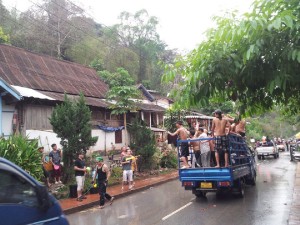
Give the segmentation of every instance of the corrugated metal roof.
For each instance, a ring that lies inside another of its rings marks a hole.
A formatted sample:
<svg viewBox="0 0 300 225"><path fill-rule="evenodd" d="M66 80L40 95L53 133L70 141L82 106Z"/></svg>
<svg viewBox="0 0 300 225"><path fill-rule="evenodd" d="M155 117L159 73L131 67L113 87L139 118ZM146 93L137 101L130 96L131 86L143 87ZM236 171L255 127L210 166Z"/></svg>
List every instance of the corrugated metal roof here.
<svg viewBox="0 0 300 225"><path fill-rule="evenodd" d="M26 97L30 98L29 97L41 99L54 100L55 100L55 99L43 94L40 92L29 88L23 87L12 85L12 87L13 87L19 92L22 97Z"/></svg>
<svg viewBox="0 0 300 225"><path fill-rule="evenodd" d="M214 117L203 115L188 115L184 117L187 119L192 118L207 119L213 119Z"/></svg>
<svg viewBox="0 0 300 225"><path fill-rule="evenodd" d="M104 98L108 90L108 86L101 80L94 69L75 63L61 60L48 56L33 53L29 51L19 48L2 44L0 44L0 77L9 84L29 88L36 90L46 91L60 93L66 93L74 95L79 95L81 91L86 97Z"/></svg>
<svg viewBox="0 0 300 225"><path fill-rule="evenodd" d="M152 104L138 103L137 102L137 107L144 111L160 112L164 112L166 109L160 106Z"/></svg>
<svg viewBox="0 0 300 225"><path fill-rule="evenodd" d="M12 85L12 86L22 97L29 98L44 99L54 101L60 101L60 102L64 101L64 95L66 95L62 93L58 93L43 91L38 91L28 88ZM86 104L90 106L94 106L98 107L107 108L110 104L104 100L102 99L90 97L85 97ZM67 94L67 97L71 99L79 99L79 95L73 95Z"/></svg>
<svg viewBox="0 0 300 225"><path fill-rule="evenodd" d="M92 106L100 107L104 108L108 108L108 107L110 104L104 100L99 98L87 97L85 95L85 100L87 105ZM41 91L39 92L54 99L58 101L64 101L64 93L58 93L43 91ZM79 95L71 95L69 94L66 96L72 99L79 99Z"/></svg>
<svg viewBox="0 0 300 225"><path fill-rule="evenodd" d="M149 127L152 131L157 132L166 132L166 130L158 128L153 127Z"/></svg>

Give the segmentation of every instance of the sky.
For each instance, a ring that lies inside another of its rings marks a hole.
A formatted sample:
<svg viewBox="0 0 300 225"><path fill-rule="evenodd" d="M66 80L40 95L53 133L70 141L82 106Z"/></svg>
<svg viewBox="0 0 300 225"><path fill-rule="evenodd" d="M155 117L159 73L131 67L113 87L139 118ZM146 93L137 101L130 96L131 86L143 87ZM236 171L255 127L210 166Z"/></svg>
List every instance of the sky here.
<svg viewBox="0 0 300 225"><path fill-rule="evenodd" d="M215 15L222 16L226 10L237 10L241 13L249 11L253 0L107 0L71 0L77 5L85 9L86 13L97 22L109 26L119 22L118 17L123 10L133 14L142 9L146 9L150 16L154 16L158 18L159 22L157 29L157 31L162 41L166 43L170 49L177 49L182 52L187 52L193 50L204 38L204 32L213 25L212 17ZM40 2L40 0L2 0L3 4L9 8L14 6L21 11L25 10L35 2Z"/></svg>

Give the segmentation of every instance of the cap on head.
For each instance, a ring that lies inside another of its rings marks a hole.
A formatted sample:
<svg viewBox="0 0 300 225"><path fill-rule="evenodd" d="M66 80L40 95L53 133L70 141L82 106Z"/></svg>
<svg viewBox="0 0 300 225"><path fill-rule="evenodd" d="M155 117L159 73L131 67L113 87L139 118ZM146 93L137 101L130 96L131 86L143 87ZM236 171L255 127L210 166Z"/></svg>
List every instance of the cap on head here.
<svg viewBox="0 0 300 225"><path fill-rule="evenodd" d="M97 156L99 157L96 157L96 161L99 162L103 162L103 158L101 156Z"/></svg>

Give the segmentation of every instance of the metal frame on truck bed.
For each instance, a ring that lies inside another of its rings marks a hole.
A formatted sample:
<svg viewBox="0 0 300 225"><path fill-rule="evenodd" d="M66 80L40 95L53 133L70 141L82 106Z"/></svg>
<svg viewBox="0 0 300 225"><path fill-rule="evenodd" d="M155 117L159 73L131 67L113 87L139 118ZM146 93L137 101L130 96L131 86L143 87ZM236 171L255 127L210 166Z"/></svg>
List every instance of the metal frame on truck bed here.
<svg viewBox="0 0 300 225"><path fill-rule="evenodd" d="M242 197L244 196L244 185L247 184L256 185L256 168L255 159L250 149L247 145L243 137L233 134L228 134L229 144L229 167L222 167L218 168L214 167L202 167L188 168L180 169L180 156L179 159L179 178L185 190L191 190L198 197L204 197L207 192L214 192L219 193L223 191L232 191ZM215 138L198 138L200 139L182 140L178 140L178 157L180 152L180 143L185 142L190 142L208 140L212 140ZM194 156L192 152L190 161L193 162Z"/></svg>

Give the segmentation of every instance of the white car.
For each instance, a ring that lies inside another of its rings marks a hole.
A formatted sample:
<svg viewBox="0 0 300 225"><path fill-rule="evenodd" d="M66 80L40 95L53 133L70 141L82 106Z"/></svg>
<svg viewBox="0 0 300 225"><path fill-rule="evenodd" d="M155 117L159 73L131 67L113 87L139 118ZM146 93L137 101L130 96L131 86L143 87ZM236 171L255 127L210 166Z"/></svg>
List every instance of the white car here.
<svg viewBox="0 0 300 225"><path fill-rule="evenodd" d="M279 154L277 146L272 142L269 142L269 144L262 145L256 148L258 159L263 159L267 156L273 156L275 159L279 157Z"/></svg>

